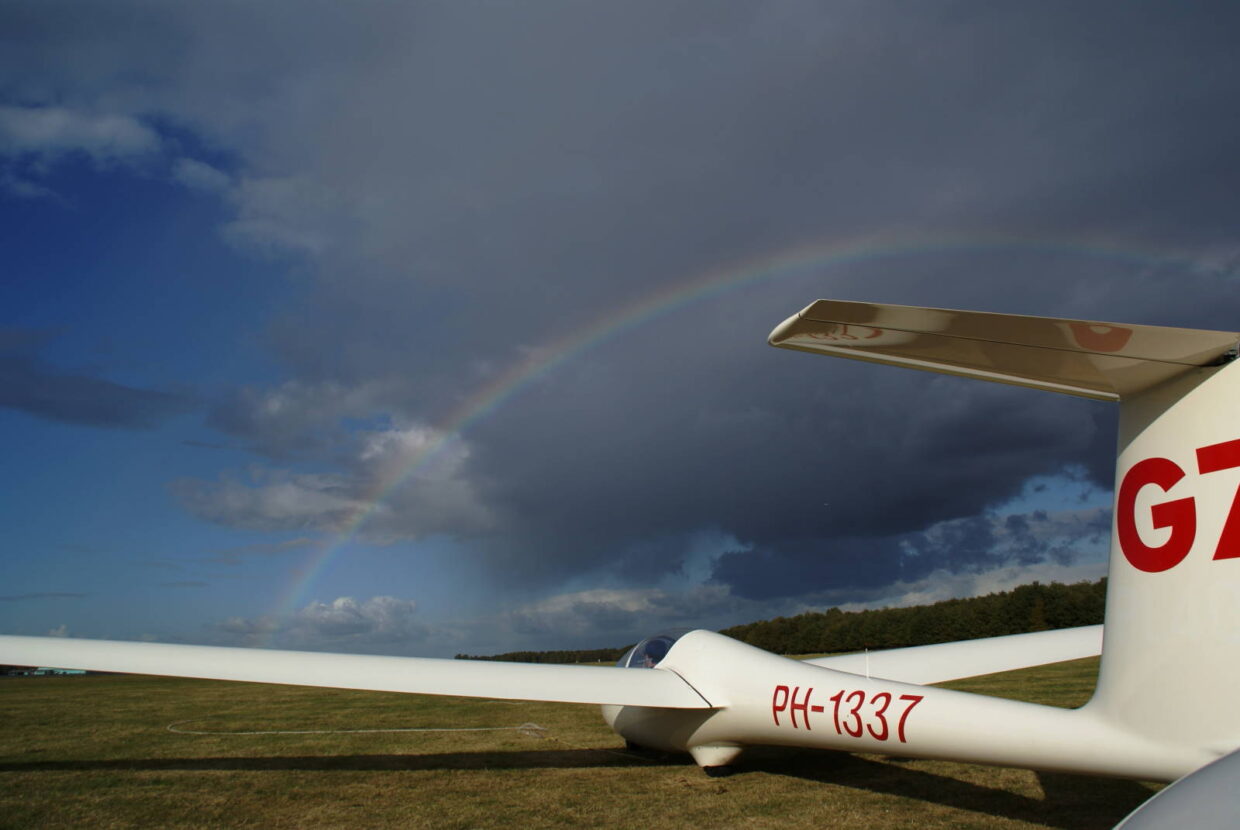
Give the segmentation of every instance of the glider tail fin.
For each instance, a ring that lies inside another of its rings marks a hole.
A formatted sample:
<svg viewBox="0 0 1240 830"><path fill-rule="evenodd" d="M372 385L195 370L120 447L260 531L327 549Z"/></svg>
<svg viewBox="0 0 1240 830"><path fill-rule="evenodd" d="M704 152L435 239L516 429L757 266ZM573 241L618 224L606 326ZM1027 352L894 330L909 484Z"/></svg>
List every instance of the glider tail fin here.
<svg viewBox="0 0 1240 830"><path fill-rule="evenodd" d="M1240 361L1235 360L1240 333L1104 323L821 300L776 327L769 340L774 346L908 367L1120 402L1120 424L1104 644L1098 687L1088 709L1125 730L1165 743L1191 745L1222 753L1240 745L1240 709L1232 700L1240 680Z"/></svg>
<svg viewBox="0 0 1240 830"><path fill-rule="evenodd" d="M1121 401L1115 500L1109 571L1104 648L1098 686L1090 708L1136 732L1161 741L1202 746L1222 754L1240 744L1240 709L1233 701L1240 678L1240 417L1240 360L1223 366L1197 369Z"/></svg>

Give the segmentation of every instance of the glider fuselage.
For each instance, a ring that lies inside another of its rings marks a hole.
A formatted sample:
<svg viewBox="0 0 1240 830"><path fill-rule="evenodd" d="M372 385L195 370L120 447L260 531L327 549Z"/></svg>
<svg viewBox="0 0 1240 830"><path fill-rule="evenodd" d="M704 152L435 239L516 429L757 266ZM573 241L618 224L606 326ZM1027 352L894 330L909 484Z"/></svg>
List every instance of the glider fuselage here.
<svg viewBox="0 0 1240 830"><path fill-rule="evenodd" d="M641 670L672 671L694 687L714 708L693 710L627 706L603 706L604 719L625 740L655 749L690 752L700 765L707 767L728 765L745 746L776 745L947 759L1001 765L1029 766L1047 770L1170 781L1212 760L1213 756L1196 747L1174 747L1113 728L1088 707L1070 710L852 674L783 657L702 629L682 636L657 668Z"/></svg>

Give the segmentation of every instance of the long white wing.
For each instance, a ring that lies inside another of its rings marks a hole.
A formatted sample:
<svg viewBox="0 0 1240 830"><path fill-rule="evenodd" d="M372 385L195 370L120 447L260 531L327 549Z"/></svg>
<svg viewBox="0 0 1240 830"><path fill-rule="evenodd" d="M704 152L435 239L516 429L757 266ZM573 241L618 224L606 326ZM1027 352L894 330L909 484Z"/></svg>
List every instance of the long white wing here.
<svg viewBox="0 0 1240 830"><path fill-rule="evenodd" d="M708 701L675 673L663 670L397 657L38 637L0 636L0 663L128 673L367 690L561 702L627 705L686 709L712 708Z"/></svg>
<svg viewBox="0 0 1240 830"><path fill-rule="evenodd" d="M808 663L857 674L901 682L927 684L1093 656L1101 653L1103 625L1090 626L889 650L812 659Z"/></svg>

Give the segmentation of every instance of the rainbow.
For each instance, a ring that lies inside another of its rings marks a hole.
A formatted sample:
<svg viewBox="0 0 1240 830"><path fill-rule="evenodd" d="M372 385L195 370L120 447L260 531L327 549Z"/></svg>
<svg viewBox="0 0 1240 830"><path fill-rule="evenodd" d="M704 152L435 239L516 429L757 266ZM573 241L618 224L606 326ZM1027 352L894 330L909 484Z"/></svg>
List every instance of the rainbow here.
<svg viewBox="0 0 1240 830"><path fill-rule="evenodd" d="M330 542L322 545L303 564L290 586L281 594L272 616L278 619L295 611L304 601L311 584L381 508L389 494L438 457L470 427L493 413L533 383L586 351L690 304L706 301L748 285L798 273L878 259L956 252L1014 251L1072 255L1139 263L1203 268L1181 255L1093 241L1055 241L1021 236L972 234L956 236L905 236L897 240L873 236L842 241L818 242L788 248L717 268L655 292L571 332L535 351L473 392L434 429L434 436L401 472L377 483L362 499L363 507L357 510Z"/></svg>

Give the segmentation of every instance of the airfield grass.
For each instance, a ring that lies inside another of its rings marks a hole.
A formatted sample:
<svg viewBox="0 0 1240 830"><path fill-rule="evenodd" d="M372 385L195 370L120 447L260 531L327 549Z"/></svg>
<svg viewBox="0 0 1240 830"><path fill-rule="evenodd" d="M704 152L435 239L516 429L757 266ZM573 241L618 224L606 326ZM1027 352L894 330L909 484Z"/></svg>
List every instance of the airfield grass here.
<svg viewBox="0 0 1240 830"><path fill-rule="evenodd" d="M749 749L730 778L707 778L687 757L631 753L602 722L596 707L491 701L129 676L0 679L0 827L444 827L570 827L905 828L1108 828L1157 790L1157 785L943 762L769 748ZM1096 658L957 682L953 688L1061 706L1078 706L1088 698L1096 678ZM340 732L336 729L488 729L496 731ZM184 734L168 730L217 733L330 730L329 734Z"/></svg>

